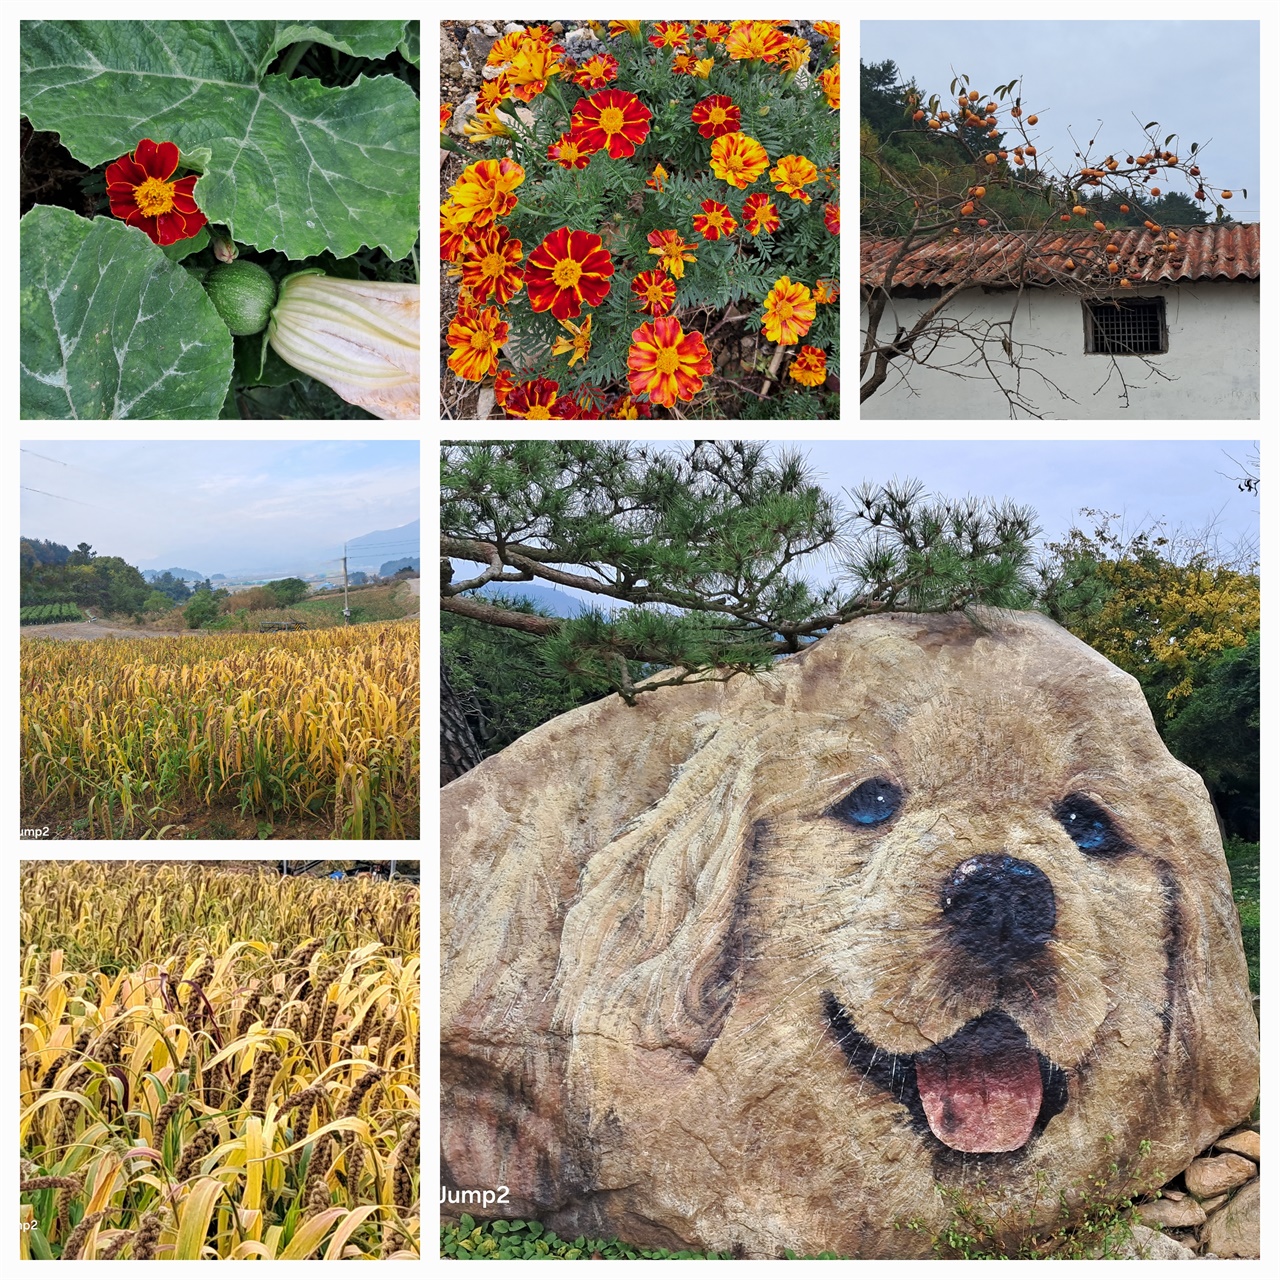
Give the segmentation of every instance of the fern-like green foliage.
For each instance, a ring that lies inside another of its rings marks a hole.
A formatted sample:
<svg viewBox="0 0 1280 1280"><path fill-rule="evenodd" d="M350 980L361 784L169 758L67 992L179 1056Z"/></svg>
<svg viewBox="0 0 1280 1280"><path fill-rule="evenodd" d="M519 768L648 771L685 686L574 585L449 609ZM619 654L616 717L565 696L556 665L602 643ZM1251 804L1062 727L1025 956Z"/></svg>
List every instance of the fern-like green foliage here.
<svg viewBox="0 0 1280 1280"><path fill-rule="evenodd" d="M502 310L519 353L518 380L540 376L556 380L564 394L607 385L625 391L628 353L634 331L650 320L630 286L637 273L660 268L647 238L651 232L675 230L694 248L677 285L674 312L686 332L709 332L731 306L760 325L765 297L783 275L814 289L818 280L839 281L839 243L822 218L826 202L838 202L839 112L828 108L816 76L837 60L823 41L814 42L808 67L795 75L767 63L731 61L720 43L705 50L715 61L707 79L673 71L675 51L648 45L649 24L642 24L642 41L625 34L605 43L619 63L618 77L607 87L633 93L652 113L648 135L632 157L612 159L605 150L594 153L584 168L565 168L548 157L547 148L570 129L571 114L593 91L581 90L566 77L556 77L526 106L508 100L500 110L511 121L513 137L470 146L475 159L511 156L526 170L516 206L504 221L512 237L520 241L525 261L547 235L562 227L599 234L615 268L609 294L592 312L591 354L569 369L569 354L551 355L551 344L568 334L549 312L534 312L524 289ZM772 166L788 154L808 157L820 173L806 188L807 202L775 190L767 172L743 191L716 177L710 167L711 139L702 137L690 114L696 103L711 95L728 95L740 110L742 131L764 146ZM826 351L829 372L839 373L839 306L821 304L811 333L800 341ZM726 205L739 227L732 235L710 242L694 230L693 219L707 199ZM760 192L773 198L781 224L774 233L749 234L742 214L746 197ZM780 385L787 394L804 390L784 376ZM581 325L589 312L586 308L572 323ZM659 163L669 176L654 179ZM814 409L818 402L809 396L803 408Z"/></svg>

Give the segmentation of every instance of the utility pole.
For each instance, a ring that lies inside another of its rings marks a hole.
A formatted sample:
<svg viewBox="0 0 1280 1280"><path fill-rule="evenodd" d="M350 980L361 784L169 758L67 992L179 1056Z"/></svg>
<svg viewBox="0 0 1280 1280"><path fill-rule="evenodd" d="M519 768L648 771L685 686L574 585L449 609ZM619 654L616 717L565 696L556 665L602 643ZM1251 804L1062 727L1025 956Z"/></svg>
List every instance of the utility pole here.
<svg viewBox="0 0 1280 1280"><path fill-rule="evenodd" d="M348 586L347 563L347 545L344 541L343 571L344 581L344 607L343 612L345 623L350 625L350 611L348 603Z"/></svg>

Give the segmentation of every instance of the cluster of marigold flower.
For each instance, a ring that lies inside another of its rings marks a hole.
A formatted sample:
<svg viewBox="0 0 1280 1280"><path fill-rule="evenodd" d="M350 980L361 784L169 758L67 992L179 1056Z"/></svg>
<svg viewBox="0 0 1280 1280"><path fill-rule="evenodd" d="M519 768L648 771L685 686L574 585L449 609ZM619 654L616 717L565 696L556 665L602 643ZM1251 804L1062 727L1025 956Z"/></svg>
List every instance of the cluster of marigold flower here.
<svg viewBox="0 0 1280 1280"><path fill-rule="evenodd" d="M597 307L611 291L616 267L599 234L563 227L550 232L524 261L523 246L501 222L515 207L526 170L511 158L476 162L465 169L441 210L441 256L460 278L458 311L448 329L449 367L461 378L478 382L495 371L495 398L509 416L537 419L648 417L651 406L691 400L713 368L702 333L685 331L672 312L679 280L700 241L685 241L679 229L654 230L647 238L658 264L635 275L630 286L649 321L634 329L628 355L628 394L609 400L597 387L562 396L557 381L543 377L517 383L510 369L497 367L511 327L500 311L524 287L532 310L551 313L568 333L550 348L553 355L569 354L569 368L590 355L592 315L575 324L584 307ZM597 151L619 160L632 156L649 134L652 113L633 92L607 87L617 76L618 62L611 54L596 54L578 66L543 26L504 34L492 47L487 63L501 71L485 81L466 134L476 140L511 134L497 107L509 96L528 103L558 76L586 91L570 112L571 127L547 148L547 158L565 168L584 168ZM708 95L693 107L690 118L710 144L710 169L726 183L743 190L769 169L770 160L761 144L741 131L740 108L726 95ZM768 61L793 74L808 59L808 42L785 35L771 22L696 23L692 39L723 47L728 59ZM834 303L839 292L833 282L818 280L814 290L783 275L765 298L763 332L770 341L791 345L808 333L820 303ZM688 52L690 32L682 22L657 22L648 43L675 50L672 72L706 78L715 60ZM794 200L813 201L805 186L819 179L817 167L802 154L781 157L768 175L778 192ZM692 229L710 242L735 233L739 225L727 205L709 198L692 219ZM757 192L746 199L742 216L749 235L776 232L781 222L772 195ZM790 377L813 387L826 380L826 352L806 344L792 361ZM817 77L830 108L839 108L839 63ZM639 21L609 21L607 35L641 37ZM823 221L833 236L839 233L839 204L827 201ZM659 192L670 175L659 162L646 184ZM838 43L839 24L818 22L816 30ZM442 103L439 122L444 130L454 109Z"/></svg>

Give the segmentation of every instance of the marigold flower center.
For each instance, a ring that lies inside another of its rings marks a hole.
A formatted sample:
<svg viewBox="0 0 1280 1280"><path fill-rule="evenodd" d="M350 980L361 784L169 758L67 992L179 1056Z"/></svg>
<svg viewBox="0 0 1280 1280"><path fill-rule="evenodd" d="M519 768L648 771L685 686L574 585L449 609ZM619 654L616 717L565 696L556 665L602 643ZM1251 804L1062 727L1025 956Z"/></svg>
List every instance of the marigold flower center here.
<svg viewBox="0 0 1280 1280"><path fill-rule="evenodd" d="M486 332L477 330L473 332L471 339L471 346L478 351L486 351L492 349L494 345L493 335Z"/></svg>
<svg viewBox="0 0 1280 1280"><path fill-rule="evenodd" d="M141 212L148 217L157 216L170 212L174 208L173 186L159 178L149 177L135 189L134 199Z"/></svg>
<svg viewBox="0 0 1280 1280"><path fill-rule="evenodd" d="M665 292L663 286L656 284L650 284L646 290L646 301L653 303L663 302L665 298Z"/></svg>
<svg viewBox="0 0 1280 1280"><path fill-rule="evenodd" d="M623 111L615 107L608 107L601 111L599 119L600 128L607 134L619 133L623 130L625 122Z"/></svg>
<svg viewBox="0 0 1280 1280"><path fill-rule="evenodd" d="M708 116L708 122L717 126L724 123L727 119L727 111L722 107L717 105L709 109Z"/></svg>
<svg viewBox="0 0 1280 1280"><path fill-rule="evenodd" d="M482 261L480 269L481 275L488 278L500 278L504 275L506 268L506 261L500 254L490 253Z"/></svg>
<svg viewBox="0 0 1280 1280"><path fill-rule="evenodd" d="M528 419L551 419L551 414L550 409L546 406L541 404L536 404L529 409L525 416Z"/></svg>
<svg viewBox="0 0 1280 1280"><path fill-rule="evenodd" d="M658 371L664 374L672 374L678 369L680 362L679 354L677 348L662 348L656 357L655 366Z"/></svg>
<svg viewBox="0 0 1280 1280"><path fill-rule="evenodd" d="M552 278L556 285L565 289L575 287L582 273L582 266L573 259L560 259L552 270Z"/></svg>
<svg viewBox="0 0 1280 1280"><path fill-rule="evenodd" d="M793 315L793 308L791 304L786 302L778 302L775 307L775 313L778 318L785 321L791 319Z"/></svg>

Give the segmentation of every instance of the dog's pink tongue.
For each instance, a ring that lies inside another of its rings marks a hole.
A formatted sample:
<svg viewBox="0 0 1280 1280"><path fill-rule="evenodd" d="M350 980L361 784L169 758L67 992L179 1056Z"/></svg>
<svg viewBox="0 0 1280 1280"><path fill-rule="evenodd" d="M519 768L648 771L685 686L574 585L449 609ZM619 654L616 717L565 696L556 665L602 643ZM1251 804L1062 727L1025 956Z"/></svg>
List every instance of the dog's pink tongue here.
<svg viewBox="0 0 1280 1280"><path fill-rule="evenodd" d="M1020 1044L1003 1043L996 1047L980 1044L980 1037L962 1032L942 1046L916 1057L917 1084L928 1123L937 1138L953 1149L975 1153L1011 1151L1022 1147L1029 1138L1042 1104L1042 1081L1036 1054L1025 1040Z"/></svg>

